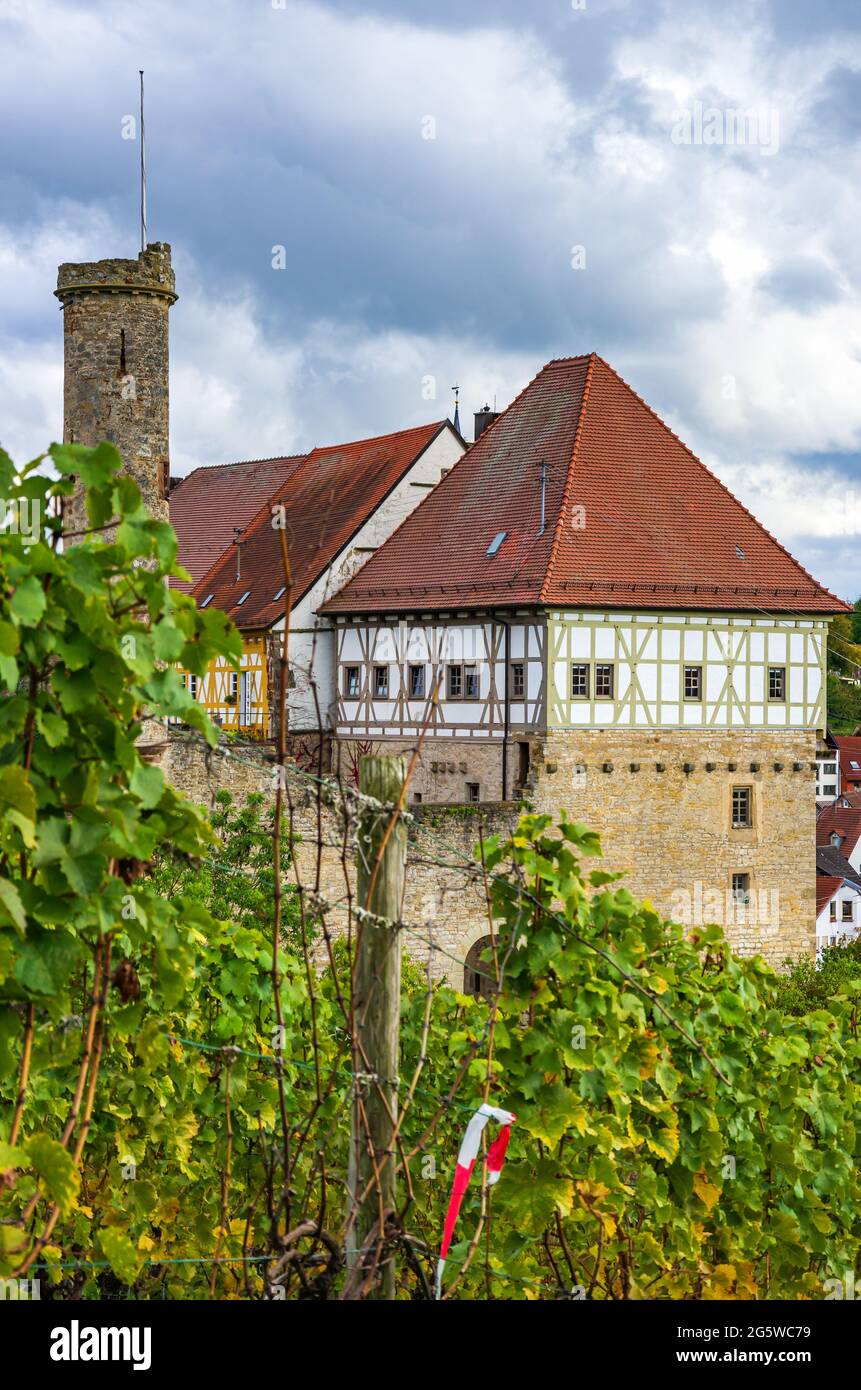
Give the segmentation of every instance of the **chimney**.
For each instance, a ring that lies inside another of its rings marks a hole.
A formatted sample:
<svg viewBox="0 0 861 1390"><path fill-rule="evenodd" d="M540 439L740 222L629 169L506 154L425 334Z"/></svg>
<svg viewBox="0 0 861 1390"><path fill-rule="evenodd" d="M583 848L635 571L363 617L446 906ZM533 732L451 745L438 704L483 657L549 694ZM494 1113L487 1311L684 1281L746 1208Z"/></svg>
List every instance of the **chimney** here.
<svg viewBox="0 0 861 1390"><path fill-rule="evenodd" d="M134 479L150 512L159 520L168 520L169 461L168 448L168 312L176 297L169 244L152 243L134 259L111 259L81 264L65 263L59 267L56 294L64 310L64 441L93 446L105 439L114 444L121 456L125 471ZM82 495L76 492L67 505L68 530L77 530L86 525Z"/></svg>
<svg viewBox="0 0 861 1390"><path fill-rule="evenodd" d="M485 404L481 411L474 412L474 441L477 441L486 428L498 418L499 412L490 409L489 404Z"/></svg>

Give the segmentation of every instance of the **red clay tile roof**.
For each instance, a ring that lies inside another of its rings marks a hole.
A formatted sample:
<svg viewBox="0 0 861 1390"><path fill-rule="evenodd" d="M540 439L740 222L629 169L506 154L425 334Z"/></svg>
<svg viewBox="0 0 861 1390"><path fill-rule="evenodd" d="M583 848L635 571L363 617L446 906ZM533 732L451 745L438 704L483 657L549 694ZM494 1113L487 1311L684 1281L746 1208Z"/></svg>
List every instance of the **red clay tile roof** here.
<svg viewBox="0 0 861 1390"><path fill-rule="evenodd" d="M835 736L834 740L840 752L840 765L841 777L854 782L861 781L861 737L849 736ZM850 766L853 761L858 764L857 769Z"/></svg>
<svg viewBox="0 0 861 1390"><path fill-rule="evenodd" d="M820 874L816 875L816 913L817 917L825 906L841 886L843 882L841 878Z"/></svg>
<svg viewBox="0 0 861 1390"><path fill-rule="evenodd" d="M440 432L452 426L445 420L383 436L339 445L315 448L297 467L285 484L272 493L247 526L241 544L241 578L236 580L236 550L233 544L197 582L193 591L199 603L212 593L212 606L229 614L239 628L248 630L268 627L283 615L284 601L274 597L283 585L280 540L272 524L272 508L279 503L286 509L285 533L289 544L293 583L293 604L297 604ZM246 589L252 591L243 606L236 606Z"/></svg>
<svg viewBox="0 0 861 1390"><path fill-rule="evenodd" d="M842 855L848 859L861 836L861 807L859 794L848 798L851 804L847 809L841 805L843 798L838 798L837 802L826 805L817 817L816 826L816 846L830 845L831 834L836 831L845 837L839 849Z"/></svg>
<svg viewBox="0 0 861 1390"><path fill-rule="evenodd" d="M306 455L299 455L200 467L184 477L172 490L169 497L170 520L179 540L179 562L192 574L192 584L176 580L171 581L171 586L188 592L233 542L235 526L246 526L269 499L293 474Z"/></svg>
<svg viewBox="0 0 861 1390"><path fill-rule="evenodd" d="M842 611L848 606L819 585L602 359L594 355L551 361L474 444L440 484L346 586L322 608L327 613L433 610L507 605L554 604L573 607L608 606L812 613ZM546 462L545 529L540 528L541 460ZM495 556L487 556L488 545L500 531L507 535Z"/></svg>

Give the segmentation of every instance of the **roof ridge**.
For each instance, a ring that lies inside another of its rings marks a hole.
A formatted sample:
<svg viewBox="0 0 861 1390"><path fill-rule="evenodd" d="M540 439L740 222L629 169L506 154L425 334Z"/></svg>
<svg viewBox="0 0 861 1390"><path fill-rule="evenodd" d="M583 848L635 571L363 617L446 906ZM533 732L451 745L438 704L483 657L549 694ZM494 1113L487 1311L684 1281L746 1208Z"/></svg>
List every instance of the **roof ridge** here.
<svg viewBox="0 0 861 1390"><path fill-rule="evenodd" d="M588 355L588 364L581 394L574 439L552 544L545 571L545 575L539 595L539 602L545 601L545 591L550 584L557 556L571 493L573 474L580 446L594 368L597 356L594 352Z"/></svg>
<svg viewBox="0 0 861 1390"><path fill-rule="evenodd" d="M313 446L306 457L310 458L311 454L352 448L383 441L415 432L433 429L437 430L446 424L452 425L447 416L440 419L381 434L344 442Z"/></svg>
<svg viewBox="0 0 861 1390"><path fill-rule="evenodd" d="M613 366L597 354L592 355L625 387L638 402L677 442L685 452L722 490L728 497L740 507L751 520L809 580L816 590L839 602L845 602L819 582L727 486L694 452L685 442Z"/></svg>

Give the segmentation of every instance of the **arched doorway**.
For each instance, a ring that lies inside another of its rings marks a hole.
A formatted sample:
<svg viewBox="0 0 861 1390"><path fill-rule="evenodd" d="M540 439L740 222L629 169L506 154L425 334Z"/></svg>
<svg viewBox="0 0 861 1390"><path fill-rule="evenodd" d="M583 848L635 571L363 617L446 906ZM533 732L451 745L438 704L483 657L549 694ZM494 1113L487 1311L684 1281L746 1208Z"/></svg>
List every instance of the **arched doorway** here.
<svg viewBox="0 0 861 1390"><path fill-rule="evenodd" d="M492 952L492 936L485 935L473 943L465 957L463 993L490 1000L495 997L497 990ZM486 951L487 957L482 959Z"/></svg>

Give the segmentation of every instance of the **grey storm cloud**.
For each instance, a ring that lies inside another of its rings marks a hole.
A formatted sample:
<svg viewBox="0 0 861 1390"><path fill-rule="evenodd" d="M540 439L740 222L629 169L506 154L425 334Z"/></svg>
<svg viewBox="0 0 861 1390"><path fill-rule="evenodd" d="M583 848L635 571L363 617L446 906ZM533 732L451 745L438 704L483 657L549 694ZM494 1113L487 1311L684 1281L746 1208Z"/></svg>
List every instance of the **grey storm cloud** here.
<svg viewBox="0 0 861 1390"><path fill-rule="evenodd" d="M849 485L859 470L858 131L859 13L851 3L742 0L717 8L704 0L589 0L581 7L564 0L441 0L424 7L401 0L193 0L129 6L116 0L3 0L0 27L6 69L0 89L0 271L4 285L0 346L0 426L16 448L35 453L59 414L59 330L53 278L57 260L135 253L138 143L122 137L124 117L137 114L137 68L146 68L150 235L173 243L181 298L173 313L173 456L178 468L395 428L448 412L451 384L460 380L467 413L495 394L503 405L550 356L597 348L736 487L803 560L814 538L781 498L780 460L793 476L827 456L829 486ZM678 143L672 135L679 113L696 103L779 113L780 149ZM832 587L861 586L861 569L843 584L818 540ZM286 270L273 270L273 248L284 245Z"/></svg>

